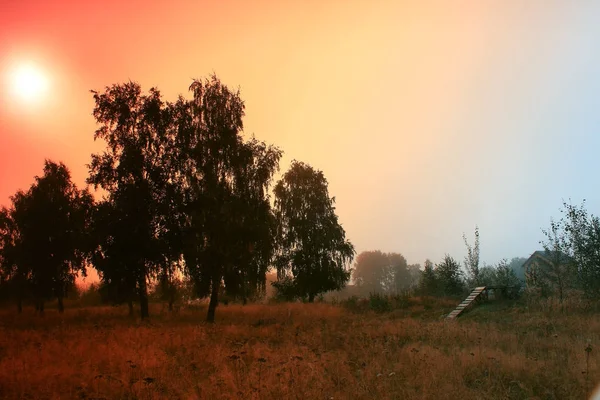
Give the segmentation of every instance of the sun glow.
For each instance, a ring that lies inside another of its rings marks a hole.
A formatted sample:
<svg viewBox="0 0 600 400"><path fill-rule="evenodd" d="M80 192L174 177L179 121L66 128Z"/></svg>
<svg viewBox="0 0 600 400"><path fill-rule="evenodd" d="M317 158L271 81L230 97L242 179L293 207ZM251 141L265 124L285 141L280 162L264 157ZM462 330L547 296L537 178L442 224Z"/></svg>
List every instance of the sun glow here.
<svg viewBox="0 0 600 400"><path fill-rule="evenodd" d="M30 63L24 63L15 66L11 72L9 79L13 94L21 100L27 103L32 103L41 100L49 89L49 82L48 78L41 69L34 64Z"/></svg>

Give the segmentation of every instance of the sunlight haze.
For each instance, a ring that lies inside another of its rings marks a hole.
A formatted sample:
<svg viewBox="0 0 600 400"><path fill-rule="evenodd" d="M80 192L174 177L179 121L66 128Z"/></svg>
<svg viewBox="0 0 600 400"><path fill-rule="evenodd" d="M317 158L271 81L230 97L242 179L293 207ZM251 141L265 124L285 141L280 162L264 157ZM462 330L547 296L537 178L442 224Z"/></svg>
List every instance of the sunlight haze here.
<svg viewBox="0 0 600 400"><path fill-rule="evenodd" d="M83 186L91 153L100 148L93 140L94 127L92 91L130 80L139 82L145 91L156 86L168 101L180 94L189 97L188 88L193 78L203 78L214 71L228 87L239 87L246 106L245 133L279 146L284 152L280 172L286 171L292 159L302 160L323 171L329 182L329 193L336 198L338 216L357 252L373 250L401 252L410 263L439 262L446 252L461 261L466 253L462 234L472 240L476 224L481 232L481 260L490 263L517 256L526 257L540 248L541 232L559 212L563 199L579 204L585 198L591 213L600 213L600 196L593 177L600 166L595 150L599 149L600 38L600 2L588 1L303 1L212 2L164 1L93 2L8 0L0 4L0 70L4 75L0 89L0 204L8 206L9 196L33 183L33 176L42 174L44 158L66 162L77 184ZM29 74L25 88L46 77L53 83L50 90L37 99L36 118L15 108L15 93L6 78L13 62L34 60L41 79Z"/></svg>

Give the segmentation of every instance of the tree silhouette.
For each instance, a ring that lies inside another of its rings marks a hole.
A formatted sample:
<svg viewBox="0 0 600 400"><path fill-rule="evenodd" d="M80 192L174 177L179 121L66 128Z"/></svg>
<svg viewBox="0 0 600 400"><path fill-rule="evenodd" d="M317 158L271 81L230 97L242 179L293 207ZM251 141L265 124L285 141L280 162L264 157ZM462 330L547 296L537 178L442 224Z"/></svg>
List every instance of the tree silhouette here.
<svg viewBox="0 0 600 400"><path fill-rule="evenodd" d="M352 276L357 285L366 291L373 293L386 293L399 292L409 287L411 283L411 278L406 260L400 253L384 253L378 250L376 251L365 251L359 254L355 261Z"/></svg>
<svg viewBox="0 0 600 400"><path fill-rule="evenodd" d="M435 268L436 281L438 282L440 293L445 296L451 296L460 295L463 290L463 284L460 264L455 259L448 255L446 255L441 263L437 264Z"/></svg>
<svg viewBox="0 0 600 400"><path fill-rule="evenodd" d="M197 296L211 296L206 320L213 323L221 285L225 279L226 292L246 298L255 289L265 284L265 276L272 252L273 221L267 193L273 175L278 167L281 151L256 140L245 142L241 135L243 128L244 104L238 92L232 92L213 74L209 79L194 81L190 87L194 98L189 103L180 98L173 106L177 127L177 146L180 150L181 184L183 192L182 213L185 217L182 227L184 256L186 273L194 280Z"/></svg>
<svg viewBox="0 0 600 400"><path fill-rule="evenodd" d="M469 284L473 286L477 286L481 284L479 275L480 275L479 261L480 259L480 239L479 230L477 226L476 226L474 235L475 239L474 244L471 246L468 242L465 234L463 234L463 239L465 244L467 248L467 254L465 257L464 263L468 276L468 280Z"/></svg>
<svg viewBox="0 0 600 400"><path fill-rule="evenodd" d="M2 253L3 263L14 281L17 291L19 312L21 311L23 294L26 286L30 288L36 300L36 307L40 312L44 312L44 302L52 298L58 298L59 313L64 311L63 300L73 286L78 273L85 274L85 265L89 251L89 243L85 234L89 224L89 214L94 200L87 190L80 191L71 180L70 172L64 164L45 160L43 177L35 177L35 182L27 192L18 192L11 200L13 204L11 210L2 210Z"/></svg>
<svg viewBox="0 0 600 400"><path fill-rule="evenodd" d="M22 312L23 301L29 287L28 282L30 272L29 265L27 264L21 232L18 225L20 216L26 213L24 209L27 205L27 195L23 191L19 191L13 196L11 196L11 208L3 207L0 211L0 268L2 279L5 283L4 287L9 291L8 296L16 299L18 312Z"/></svg>
<svg viewBox="0 0 600 400"><path fill-rule="evenodd" d="M232 256L229 261L224 277L225 289L227 294L235 298L241 298L245 304L248 298L264 295L266 288L266 274L273 256L276 231L276 221L271 208L268 190L274 173L277 169L281 153L279 149L253 139L243 145L241 162L246 166L237 173L229 216L231 231L229 238L231 248L228 254Z"/></svg>
<svg viewBox="0 0 600 400"><path fill-rule="evenodd" d="M290 168L276 185L274 190L275 198L275 211L278 223L278 251L276 262L279 279L291 274L298 294L312 302L317 294L332 290L339 290L348 282L350 275L347 265L352 259L355 253L353 245L345 237L345 231L339 223L335 213L334 198L330 198L328 192L328 184L322 172L314 169L310 165L294 160Z"/></svg>
<svg viewBox="0 0 600 400"><path fill-rule="evenodd" d="M574 286L583 290L586 296L596 299L600 297L600 217L588 213L584 202L578 206L564 202L561 211L563 215L559 221L552 221L550 230L543 232L547 239L546 243L542 243L547 251L551 252L556 271L550 271L547 277L557 285L560 276L565 289Z"/></svg>
<svg viewBox="0 0 600 400"><path fill-rule="evenodd" d="M388 255L378 250L376 251L365 251L360 253L356 258L352 274L353 279L356 285L365 291L372 293L383 293L387 291L387 284L389 280L389 276L392 274L390 261Z"/></svg>
<svg viewBox="0 0 600 400"><path fill-rule="evenodd" d="M402 292L404 290L408 289L411 285L412 278L409 270L407 261L403 255L398 253L389 253L388 257L390 261L391 277L391 281L389 285L390 289L388 290L398 293Z"/></svg>
<svg viewBox="0 0 600 400"><path fill-rule="evenodd" d="M129 314L133 316L133 302L135 297L139 297L137 290L138 279L136 275L136 270L130 267L136 260L132 257L133 253L129 251L130 247L136 245L135 240L130 234L127 218L120 215L123 210L117 208L113 202L105 200L96 205L93 215L93 234L96 239L96 246L92 254L92 263L98 272L101 279L99 290L103 301L116 304L127 303L129 307Z"/></svg>
<svg viewBox="0 0 600 400"><path fill-rule="evenodd" d="M149 317L147 280L165 266L163 235L167 229L168 209L164 204L173 182L171 178L172 170L168 164L172 153L172 120L169 108L163 102L159 91L152 88L147 95L142 95L140 85L130 82L125 84L107 87L104 93L93 92L95 103L93 114L100 127L95 131L95 139L103 139L108 145L103 153L92 155L88 182L106 191L107 195L103 201L110 203L108 207L113 209L113 223L118 224L119 233L103 240L113 246L114 256L109 257L110 262L100 269L102 279L106 282L131 285L130 279L135 279L142 319ZM110 272L105 268L110 264Z"/></svg>
<svg viewBox="0 0 600 400"><path fill-rule="evenodd" d="M419 284L419 290L422 294L429 295L436 295L438 291L438 282L437 277L435 273L434 265L431 260L427 259L424 264L424 268Z"/></svg>

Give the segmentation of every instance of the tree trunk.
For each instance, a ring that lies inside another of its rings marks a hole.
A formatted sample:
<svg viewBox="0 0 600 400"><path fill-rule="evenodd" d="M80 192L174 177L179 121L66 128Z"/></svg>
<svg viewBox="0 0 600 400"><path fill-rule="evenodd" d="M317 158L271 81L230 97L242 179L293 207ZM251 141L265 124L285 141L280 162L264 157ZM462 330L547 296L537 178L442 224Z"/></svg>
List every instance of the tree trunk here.
<svg viewBox="0 0 600 400"><path fill-rule="evenodd" d="M134 313L133 301L130 299L129 301L128 299L128 303L129 315L131 317L133 317Z"/></svg>
<svg viewBox="0 0 600 400"><path fill-rule="evenodd" d="M17 300L17 305L18 313L21 314L22 312L22 299L20 295Z"/></svg>
<svg viewBox="0 0 600 400"><path fill-rule="evenodd" d="M146 271L145 266L142 268L142 272L139 282L139 297L140 303L141 319L149 318L149 308L147 291L146 276Z"/></svg>
<svg viewBox="0 0 600 400"><path fill-rule="evenodd" d="M44 300L39 300L39 311L41 316L45 315L44 314Z"/></svg>
<svg viewBox="0 0 600 400"><path fill-rule="evenodd" d="M168 308L169 312L172 312L173 310L173 304L174 302L172 298L169 299Z"/></svg>
<svg viewBox="0 0 600 400"><path fill-rule="evenodd" d="M314 301L314 297L316 296L312 293L309 294L309 300L308 298L309 303L313 303Z"/></svg>
<svg viewBox="0 0 600 400"><path fill-rule="evenodd" d="M208 309L207 318L207 322L214 323L215 315L215 311L218 304L218 299L220 283L220 279L213 278L212 285L211 296Z"/></svg>
<svg viewBox="0 0 600 400"><path fill-rule="evenodd" d="M64 307L63 298L64 297L60 296L58 298L58 310L60 314L64 313Z"/></svg>

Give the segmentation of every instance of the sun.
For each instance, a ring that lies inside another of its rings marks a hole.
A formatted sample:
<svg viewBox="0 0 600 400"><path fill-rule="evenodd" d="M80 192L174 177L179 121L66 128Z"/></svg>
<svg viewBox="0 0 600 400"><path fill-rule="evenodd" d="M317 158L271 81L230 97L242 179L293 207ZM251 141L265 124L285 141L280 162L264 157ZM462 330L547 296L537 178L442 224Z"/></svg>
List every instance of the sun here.
<svg viewBox="0 0 600 400"><path fill-rule="evenodd" d="M24 63L15 65L10 74L9 80L11 85L13 94L21 100L28 103L36 102L42 99L48 90L49 86L49 81L47 76L42 69L32 63Z"/></svg>

